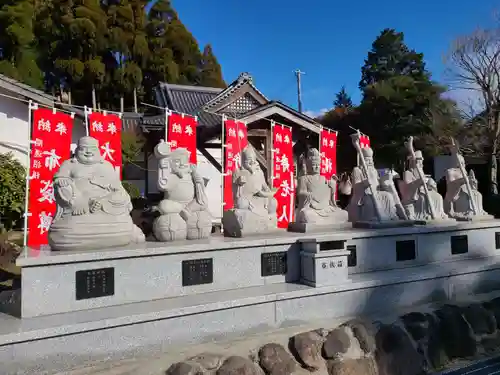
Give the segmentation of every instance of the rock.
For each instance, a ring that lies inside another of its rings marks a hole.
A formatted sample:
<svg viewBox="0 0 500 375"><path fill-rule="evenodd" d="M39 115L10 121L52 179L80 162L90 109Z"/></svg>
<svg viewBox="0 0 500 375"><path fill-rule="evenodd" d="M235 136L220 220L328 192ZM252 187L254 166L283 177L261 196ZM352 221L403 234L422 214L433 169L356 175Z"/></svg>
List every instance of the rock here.
<svg viewBox="0 0 500 375"><path fill-rule="evenodd" d="M440 332L439 319L435 316L430 314L426 314L429 324L428 328L427 347L427 357L433 369L440 369L444 367L448 362L448 358L445 351L443 340L441 337Z"/></svg>
<svg viewBox="0 0 500 375"><path fill-rule="evenodd" d="M290 341L290 349L291 351L302 365L309 370L315 371L325 365L321 353L322 346L324 339L316 331L311 331L298 334L292 337Z"/></svg>
<svg viewBox="0 0 500 375"><path fill-rule="evenodd" d="M406 329L415 341L418 341L428 336L428 326L429 324L427 316L423 313L417 312L414 312L401 316L401 319Z"/></svg>
<svg viewBox="0 0 500 375"><path fill-rule="evenodd" d="M225 360L221 367L217 370L216 375L263 375L262 369L261 369L253 362L250 359L238 356L231 356Z"/></svg>
<svg viewBox="0 0 500 375"><path fill-rule="evenodd" d="M335 360L327 360L327 366L329 375L378 375L377 369L373 359L371 358L361 358L359 359Z"/></svg>
<svg viewBox="0 0 500 375"><path fill-rule="evenodd" d="M496 322L496 328L500 330L500 297L492 300L488 302L483 303L483 307L487 309L488 311L492 312Z"/></svg>
<svg viewBox="0 0 500 375"><path fill-rule="evenodd" d="M381 375L419 375L425 373L425 360L423 356L417 352L408 334L399 326L393 324L391 325L383 325L376 335L376 342L377 348L376 357L379 373Z"/></svg>
<svg viewBox="0 0 500 375"><path fill-rule="evenodd" d="M201 375L206 373L200 365L196 362L184 361L185 362L180 362L172 364L167 370L165 374L168 375Z"/></svg>
<svg viewBox="0 0 500 375"><path fill-rule="evenodd" d="M189 359L188 361L193 362L195 362L202 366L203 368L210 371L215 370L221 366L223 362L223 356L218 354L208 353L203 353Z"/></svg>
<svg viewBox="0 0 500 375"><path fill-rule="evenodd" d="M338 327L330 332L326 337L326 340L323 345L323 355L328 359L335 359L339 357L339 354L343 354L347 352L351 344L349 335L345 331L346 327Z"/></svg>
<svg viewBox="0 0 500 375"><path fill-rule="evenodd" d="M495 332L496 328L496 322L494 314L490 311L485 308L480 304L472 304L462 309L463 316L472 328L475 334L491 334Z"/></svg>
<svg viewBox="0 0 500 375"><path fill-rule="evenodd" d="M374 353L376 348L375 338L375 334L376 330L371 322L366 321L361 319L353 319L341 325L349 327L352 331L354 336L358 341L361 349L366 353Z"/></svg>
<svg viewBox="0 0 500 375"><path fill-rule="evenodd" d="M259 353L259 361L260 365L268 375L288 375L293 373L296 369L296 363L292 356L288 353L284 347L278 344L273 343L269 343L260 348Z"/></svg>
<svg viewBox="0 0 500 375"><path fill-rule="evenodd" d="M472 334L470 327L462 315L462 311L459 307L452 305L446 305L436 311L435 314L439 320L439 335L442 341L442 344L448 359L465 358L473 356L477 353L477 344Z"/></svg>

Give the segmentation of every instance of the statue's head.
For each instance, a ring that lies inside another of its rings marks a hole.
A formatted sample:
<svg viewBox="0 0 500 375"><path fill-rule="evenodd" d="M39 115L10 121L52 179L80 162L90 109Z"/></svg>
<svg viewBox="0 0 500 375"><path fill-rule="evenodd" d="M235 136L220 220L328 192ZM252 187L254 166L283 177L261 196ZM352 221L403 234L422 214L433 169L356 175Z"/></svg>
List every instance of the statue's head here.
<svg viewBox="0 0 500 375"><path fill-rule="evenodd" d="M374 166L373 151L370 147L365 147L367 148L362 148L361 151L365 160L366 165L370 167Z"/></svg>
<svg viewBox="0 0 500 375"><path fill-rule="evenodd" d="M437 185L436 181L432 178L429 177L427 180L426 184L428 189L432 191L437 191Z"/></svg>
<svg viewBox="0 0 500 375"><path fill-rule="evenodd" d="M423 164L424 160L422 152L419 150L418 150L414 152L414 158L413 156L409 156L410 166L412 168L423 168Z"/></svg>
<svg viewBox="0 0 500 375"><path fill-rule="evenodd" d="M77 147L75 151L75 156L78 161L83 164L93 164L101 162L103 160L99 150L99 145L98 140L90 136L86 136L79 139L78 142Z"/></svg>
<svg viewBox="0 0 500 375"><path fill-rule="evenodd" d="M180 177L186 176L184 175L191 173L191 167L189 159L190 159L190 153L187 149L183 148L178 148L170 153L170 158L171 172Z"/></svg>
<svg viewBox="0 0 500 375"><path fill-rule="evenodd" d="M471 169L469 172L469 181L471 188L471 189L476 190L478 189L478 183L477 179L473 170Z"/></svg>
<svg viewBox="0 0 500 375"><path fill-rule="evenodd" d="M312 148L308 150L307 154L306 163L308 174L312 174L315 175L320 174L321 164L321 157L319 152L317 148Z"/></svg>
<svg viewBox="0 0 500 375"><path fill-rule="evenodd" d="M253 172L259 169L259 166L255 152L252 148L247 146L242 152L242 167L247 170Z"/></svg>

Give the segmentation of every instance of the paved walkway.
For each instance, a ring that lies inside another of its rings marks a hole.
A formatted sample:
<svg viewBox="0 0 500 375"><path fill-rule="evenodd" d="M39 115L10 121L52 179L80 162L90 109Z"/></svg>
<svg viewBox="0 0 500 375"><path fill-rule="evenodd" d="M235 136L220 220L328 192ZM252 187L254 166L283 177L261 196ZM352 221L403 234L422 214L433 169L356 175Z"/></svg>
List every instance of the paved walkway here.
<svg viewBox="0 0 500 375"><path fill-rule="evenodd" d="M500 356L495 358L487 359L459 369L445 371L435 375L500 375Z"/></svg>

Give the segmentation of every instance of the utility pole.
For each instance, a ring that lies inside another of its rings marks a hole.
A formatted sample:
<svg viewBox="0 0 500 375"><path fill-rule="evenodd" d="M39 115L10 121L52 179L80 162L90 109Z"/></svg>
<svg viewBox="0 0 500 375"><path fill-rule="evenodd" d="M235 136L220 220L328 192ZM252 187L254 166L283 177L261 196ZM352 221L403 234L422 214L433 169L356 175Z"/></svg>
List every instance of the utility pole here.
<svg viewBox="0 0 500 375"><path fill-rule="evenodd" d="M297 85L298 105L298 112L302 113L302 102L301 83L301 75L305 74L306 73L299 70L301 69L298 69L294 71L297 81Z"/></svg>

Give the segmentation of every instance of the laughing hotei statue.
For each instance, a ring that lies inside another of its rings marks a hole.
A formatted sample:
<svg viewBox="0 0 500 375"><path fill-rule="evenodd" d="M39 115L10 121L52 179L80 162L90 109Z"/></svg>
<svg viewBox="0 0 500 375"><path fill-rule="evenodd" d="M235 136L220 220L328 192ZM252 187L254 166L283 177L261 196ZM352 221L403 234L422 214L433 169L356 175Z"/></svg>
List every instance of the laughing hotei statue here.
<svg viewBox="0 0 500 375"><path fill-rule="evenodd" d="M224 235L230 237L240 237L250 234L260 233L276 229L277 227L277 220L276 213L277 203L274 197L274 193L267 184L263 173L258 163L255 152L252 148L247 146L242 152L242 166L233 173L232 184L234 203L234 208L224 212L223 217L223 221Z"/></svg>
<svg viewBox="0 0 500 375"><path fill-rule="evenodd" d="M321 158L319 151L314 148L308 151L306 159L306 173L298 178L298 184L297 194L298 202L298 206L296 218L296 222L290 223L288 231L303 232L318 226L329 226L337 224L347 223L348 219L348 213L337 206L335 199L335 195L337 183L336 175L328 181L320 174Z"/></svg>
<svg viewBox="0 0 500 375"><path fill-rule="evenodd" d="M459 149L453 140L452 147L452 155L455 165L446 171L446 186L447 188L444 203L445 212L451 217L461 221L484 220L489 220L495 218L484 211L481 194L478 190L478 183L472 170L467 175L465 167L466 167L464 157L459 153Z"/></svg>
<svg viewBox="0 0 500 375"><path fill-rule="evenodd" d="M402 198L402 204L409 219L419 221L450 220L444 209L442 196L438 193L436 182L431 178L424 175L423 168L423 156L420 150L415 151L413 147L413 137L409 137L406 146L409 153L408 158L409 164L409 168L404 172L402 181L400 181L400 190Z"/></svg>
<svg viewBox="0 0 500 375"><path fill-rule="evenodd" d="M160 215L153 224L153 233L156 239L163 242L186 240L206 239L210 236L212 227L212 217L208 209L208 202L203 177L197 172L196 166L189 163L190 152L184 148L178 148L172 151L167 142L161 141L155 148L154 152L159 164L158 179L158 189L164 193L164 199L159 203L158 208Z"/></svg>
<svg viewBox="0 0 500 375"><path fill-rule="evenodd" d="M352 173L353 185L353 193L348 207L349 219L352 223L354 227L380 227L409 226L414 224L414 221L409 220L401 204L399 197L395 188L393 179L396 175L394 171L388 171L384 176L380 177L377 170L374 165L373 152L371 148L361 148L359 143L360 133L351 135L353 144L358 153L361 164L361 167L355 167Z"/></svg>
<svg viewBox="0 0 500 375"><path fill-rule="evenodd" d="M132 207L130 197L123 187L118 174L112 165L101 156L97 139L87 136L79 139L75 154L72 158L64 162L54 177L54 195L57 206L56 214L48 233L49 244L53 250L94 250L108 247L123 246L133 243L140 243L145 241L145 237L141 230L133 224L130 214Z"/></svg>

